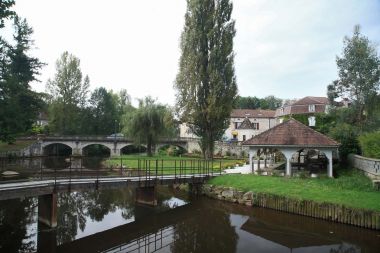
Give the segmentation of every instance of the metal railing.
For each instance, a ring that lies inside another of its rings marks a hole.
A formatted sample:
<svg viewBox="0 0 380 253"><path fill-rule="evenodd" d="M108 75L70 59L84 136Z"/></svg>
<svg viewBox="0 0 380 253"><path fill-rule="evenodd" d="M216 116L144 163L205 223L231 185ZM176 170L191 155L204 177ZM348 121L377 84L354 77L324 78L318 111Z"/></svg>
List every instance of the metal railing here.
<svg viewBox="0 0 380 253"><path fill-rule="evenodd" d="M45 157L36 159L31 158L13 159L0 159L0 173L7 171L14 171L19 173L19 177L11 177L7 178L3 176L1 182L2 184L17 181L38 181L54 179L56 181L60 179L68 179L69 181L77 179L88 179L95 178L97 182L101 178L132 178L140 182L147 181L159 181L163 182L165 179L172 178L179 182L193 178L205 178L222 174L223 167L221 161L193 159L186 160L182 159L167 160L161 159L134 159L112 158L113 161L118 163L107 166L91 166L92 158L86 157L76 157L62 158L58 162L56 157ZM127 162L133 165L129 167L125 166Z"/></svg>

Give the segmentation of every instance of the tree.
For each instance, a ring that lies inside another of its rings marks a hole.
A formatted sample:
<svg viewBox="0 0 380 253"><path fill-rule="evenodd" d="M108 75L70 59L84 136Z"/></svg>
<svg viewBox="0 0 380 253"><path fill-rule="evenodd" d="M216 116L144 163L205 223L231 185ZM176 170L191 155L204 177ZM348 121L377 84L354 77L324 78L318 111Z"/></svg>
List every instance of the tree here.
<svg viewBox="0 0 380 253"><path fill-rule="evenodd" d="M113 94L112 91L108 92L103 86L94 90L89 101L92 118L92 129L91 133L96 135L103 134L107 135L115 132L115 126L119 126L120 120L118 108L120 103L120 100L117 94Z"/></svg>
<svg viewBox="0 0 380 253"><path fill-rule="evenodd" d="M245 97L238 96L235 103L234 108L237 109L256 109L260 108L260 99L254 96L255 97L249 97L251 96Z"/></svg>
<svg viewBox="0 0 380 253"><path fill-rule="evenodd" d="M185 25L181 37L181 54L179 70L174 86L177 92L176 107L177 105L177 113L181 116L181 120L188 123L192 131L201 138L200 143L203 154L207 158L212 157L214 149L214 142L222 137L225 130L228 127L230 114L237 95L237 88L234 67L233 38L235 34L235 22L231 20L231 15L233 7L229 0L187 0L187 10L185 16Z"/></svg>
<svg viewBox="0 0 380 253"><path fill-rule="evenodd" d="M78 133L80 126L81 110L86 106L88 91L90 83L88 76L86 76L82 81L82 72L80 68L80 59L65 51L56 63L56 73L54 79L47 82L47 92L52 96L52 103L49 109L49 123L53 131L62 134L73 134Z"/></svg>
<svg viewBox="0 0 380 253"><path fill-rule="evenodd" d="M339 79L328 86L328 95L331 101L332 100L338 97L347 97L352 101L356 111L356 120L361 130L372 111L373 106L377 106L372 103L379 90L380 81L380 59L376 51L376 49L368 39L368 38L360 34L360 27L355 25L353 36L350 38L345 36L343 52L341 57L337 56L336 63L337 63Z"/></svg>
<svg viewBox="0 0 380 253"><path fill-rule="evenodd" d="M0 29L4 27L4 19L7 19L15 15L15 12L9 9L15 4L15 1L13 0L3 0L1 1L0 2Z"/></svg>
<svg viewBox="0 0 380 253"><path fill-rule="evenodd" d="M43 106L41 95L31 90L30 85L31 81L38 81L36 77L44 64L36 58L27 55L34 43L31 37L33 33L33 29L28 24L26 20L20 18L16 15L14 18L14 25L15 33L13 37L15 43L15 47L3 41L1 43L3 47L1 53L1 65L0 94L0 139L4 141L12 142L15 135L25 132L31 128L37 116L38 112Z"/></svg>
<svg viewBox="0 0 380 253"><path fill-rule="evenodd" d="M125 115L125 123L126 125L124 131L126 135L132 137L137 144L147 144L147 152L148 156L152 156L152 151L153 147L160 137L166 136L170 135L174 120L170 110L167 107L160 104L156 104L155 100L147 96L144 100L140 100L139 107L135 110Z"/></svg>

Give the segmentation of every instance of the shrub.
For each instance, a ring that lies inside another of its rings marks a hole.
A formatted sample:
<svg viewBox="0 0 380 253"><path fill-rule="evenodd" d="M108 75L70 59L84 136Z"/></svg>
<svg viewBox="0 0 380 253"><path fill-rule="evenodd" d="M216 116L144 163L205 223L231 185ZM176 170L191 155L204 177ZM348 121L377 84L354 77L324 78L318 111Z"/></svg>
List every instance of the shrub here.
<svg viewBox="0 0 380 253"><path fill-rule="evenodd" d="M332 137L340 143L339 152L341 157L344 162L349 154L352 153L356 154L360 153L360 149L358 139L358 132L356 128L348 124L344 123L343 123L331 129L330 134Z"/></svg>
<svg viewBox="0 0 380 253"><path fill-rule="evenodd" d="M360 136L359 139L360 146L364 156L371 158L373 158L380 159L380 131L376 131L378 132L367 133Z"/></svg>

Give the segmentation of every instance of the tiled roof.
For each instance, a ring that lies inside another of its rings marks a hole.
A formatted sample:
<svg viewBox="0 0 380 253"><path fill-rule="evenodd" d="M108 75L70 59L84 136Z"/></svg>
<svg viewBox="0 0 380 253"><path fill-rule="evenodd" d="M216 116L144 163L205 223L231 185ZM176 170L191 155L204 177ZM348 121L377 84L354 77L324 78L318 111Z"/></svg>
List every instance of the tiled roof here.
<svg viewBox="0 0 380 253"><path fill-rule="evenodd" d="M327 105L329 102L327 97L316 97L308 96L299 100L292 104L292 106L297 105L305 105L318 104L322 104Z"/></svg>
<svg viewBox="0 0 380 253"><path fill-rule="evenodd" d="M252 109L233 109L231 113L231 118L247 118L245 117L252 118L274 118L275 116L275 112L274 110L270 110Z"/></svg>
<svg viewBox="0 0 380 253"><path fill-rule="evenodd" d="M318 132L296 120L292 119L284 122L242 143L243 145L248 146L286 146L309 147L335 147L339 146L339 143L328 137Z"/></svg>
<svg viewBox="0 0 380 253"><path fill-rule="evenodd" d="M296 101L296 102L290 105L285 106L276 110L275 116L278 117L291 114L300 114L321 113L325 112L326 107L329 103L328 98L324 97L316 97L308 96ZM310 113L309 109L309 105L315 105L315 111Z"/></svg>
<svg viewBox="0 0 380 253"><path fill-rule="evenodd" d="M239 129L253 129L253 125L252 124L248 118L245 118L244 120L238 128Z"/></svg>

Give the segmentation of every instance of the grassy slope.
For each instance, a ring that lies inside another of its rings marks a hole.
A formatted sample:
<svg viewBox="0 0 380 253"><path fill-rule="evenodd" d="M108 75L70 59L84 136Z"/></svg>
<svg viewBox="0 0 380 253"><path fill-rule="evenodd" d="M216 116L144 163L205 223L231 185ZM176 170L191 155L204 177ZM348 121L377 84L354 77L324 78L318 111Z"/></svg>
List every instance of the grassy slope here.
<svg viewBox="0 0 380 253"><path fill-rule="evenodd" d="M37 141L33 140L16 140L13 144L3 143L5 142L0 142L0 152L4 152L19 151L29 146L35 142Z"/></svg>
<svg viewBox="0 0 380 253"><path fill-rule="evenodd" d="M106 163L107 166L115 166L119 167L121 163L121 158L124 167L125 166L128 168L138 168L138 160L151 160L151 169L155 168L155 161L158 160L158 165L159 169L163 165L165 175L166 174L174 174L174 168L180 166L180 161L186 161L186 168L190 173L190 166L193 166L192 172L196 174L196 170L193 168L197 168L197 163L200 159L199 158L181 157L162 156L158 156L148 157L144 155L124 155L120 157L114 157L107 160ZM214 160L213 164L214 171L219 171L220 167L220 161L223 168L234 166L238 163L243 164L245 163L245 160L225 160ZM193 163L190 162L193 161ZM184 164L181 165L184 166Z"/></svg>
<svg viewBox="0 0 380 253"><path fill-rule="evenodd" d="M279 177L272 177L252 175L228 175L215 178L209 181L209 184L228 186L247 191L271 193L294 198L309 200L313 200L319 202L326 202L340 204L351 207L368 209L380 211L380 192L373 189L370 180L361 173L354 170L338 170L340 176L335 179L326 178L312 179L289 178Z"/></svg>

